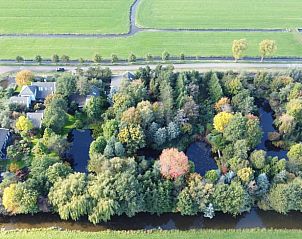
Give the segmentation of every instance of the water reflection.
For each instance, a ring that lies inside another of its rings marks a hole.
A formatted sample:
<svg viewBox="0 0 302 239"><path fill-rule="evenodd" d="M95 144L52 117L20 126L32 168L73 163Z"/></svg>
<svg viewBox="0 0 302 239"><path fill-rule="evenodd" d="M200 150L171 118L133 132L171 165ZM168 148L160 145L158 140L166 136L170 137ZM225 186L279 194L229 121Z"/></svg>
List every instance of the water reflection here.
<svg viewBox="0 0 302 239"><path fill-rule="evenodd" d="M199 229L238 229L251 228L302 229L302 213L296 212L292 212L287 215L278 214L277 212L263 211L255 208L249 213L245 213L237 217L234 217L228 214L218 213L216 215L213 219L205 218L201 215L193 216L182 216L179 214L164 214L160 216L141 213L129 219L126 215L113 217L111 221L107 223L102 223L95 225L89 223L87 219L83 218L77 222L71 221L64 221L60 220L58 215L54 214L47 214L40 213L32 216L28 215L19 215L11 217L0 217L0 227L7 229L43 228L56 227L68 230L95 231L100 231L109 229L114 230L130 230L153 229L160 229L167 230L176 229L180 230Z"/></svg>
<svg viewBox="0 0 302 239"><path fill-rule="evenodd" d="M69 136L69 141L72 142L72 146L70 152L72 159L72 166L75 172L87 172L87 166L89 158L89 149L90 145L93 140L92 136L91 135L91 130L72 130L72 131Z"/></svg>
<svg viewBox="0 0 302 239"><path fill-rule="evenodd" d="M211 152L211 147L204 142L200 141L199 141L190 145L186 153L190 161L194 162L195 168L195 172L200 173L198 174L204 175L206 171L213 169L217 169L217 166Z"/></svg>
<svg viewBox="0 0 302 239"><path fill-rule="evenodd" d="M271 142L270 140L269 142L268 134L271 132L275 132L276 130L274 127L274 122L273 113L268 103L263 103L261 107L259 109L259 115L261 126L263 132L263 136L261 140L261 142L257 147L257 149L261 149L266 151L268 156L272 156L273 157L277 156L281 159L282 158L287 158L286 153L287 155L287 150L282 150L273 146Z"/></svg>

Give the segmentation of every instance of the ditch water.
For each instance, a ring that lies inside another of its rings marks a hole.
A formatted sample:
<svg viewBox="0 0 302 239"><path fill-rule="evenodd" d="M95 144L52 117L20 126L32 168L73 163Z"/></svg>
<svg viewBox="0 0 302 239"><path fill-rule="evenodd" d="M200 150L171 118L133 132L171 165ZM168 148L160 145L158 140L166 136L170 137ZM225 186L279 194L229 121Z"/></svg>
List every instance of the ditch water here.
<svg viewBox="0 0 302 239"><path fill-rule="evenodd" d="M199 229L233 229L256 228L294 229L302 229L302 213L294 212L284 215L273 212L267 212L256 209L252 209L250 213L245 213L237 217L221 213L217 213L213 219L205 218L201 215L193 216L182 216L179 214L174 214L170 213L159 216L142 213L130 218L125 215L113 217L110 222L94 225L84 218L83 218L76 222L70 220L66 221L61 220L57 214L41 213L34 215L20 215L9 217L0 217L0 227L6 230L36 228L45 228L54 227L66 230L94 231L113 230L143 230L158 229L169 230L176 229L180 230Z"/></svg>

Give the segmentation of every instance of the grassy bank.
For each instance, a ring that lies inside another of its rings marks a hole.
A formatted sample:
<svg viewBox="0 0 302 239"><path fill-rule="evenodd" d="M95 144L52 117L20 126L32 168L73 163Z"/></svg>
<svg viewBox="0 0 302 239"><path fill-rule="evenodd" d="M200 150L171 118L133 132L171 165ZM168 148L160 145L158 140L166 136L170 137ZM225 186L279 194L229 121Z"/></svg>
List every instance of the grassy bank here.
<svg viewBox="0 0 302 239"><path fill-rule="evenodd" d="M137 21L139 25L147 27L160 28L233 28L294 28L301 27L302 23L301 14L302 2L299 0L278 1L274 0L223 0L162 0L140 0L142 1L139 7L137 17Z"/></svg>
<svg viewBox="0 0 302 239"><path fill-rule="evenodd" d="M92 59L97 52L104 58L110 58L112 53L116 54L121 58L127 58L132 51L138 57L144 57L148 53L154 55L160 56L164 50L168 51L171 55L179 56L181 52L188 56L232 56L231 47L234 39L246 38L249 43L249 47L246 53L249 56L259 56L259 42L265 39L275 39L279 48L274 56L302 56L302 34L298 33L261 33L251 32L249 33L223 32L142 32L131 37L119 38L90 39L84 38L79 39L67 38L56 39L34 38L0 38L0 59L14 59L18 55L22 56L28 59L33 59L36 55L40 55L45 58L49 58L55 53L60 55L64 54L68 55L73 59L77 59L81 57L88 59Z"/></svg>
<svg viewBox="0 0 302 239"><path fill-rule="evenodd" d="M63 231L59 231L42 229L40 230L7 231L3 232L0 232L0 238L3 239L38 239L42 238L53 239L72 239L76 238L87 239L149 239L163 239L161 238L170 239L242 239L253 239L257 238L266 239L300 239L302 236L302 231L296 230L226 230L208 230L186 231L151 231L145 232L141 231L135 232L119 232L115 231L97 232L81 232Z"/></svg>

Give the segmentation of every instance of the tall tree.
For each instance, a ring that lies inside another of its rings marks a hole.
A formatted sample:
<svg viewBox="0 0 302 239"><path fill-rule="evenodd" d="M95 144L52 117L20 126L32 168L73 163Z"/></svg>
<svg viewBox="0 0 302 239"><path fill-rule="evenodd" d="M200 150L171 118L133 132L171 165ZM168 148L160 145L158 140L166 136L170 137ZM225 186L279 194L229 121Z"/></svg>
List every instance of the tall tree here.
<svg viewBox="0 0 302 239"><path fill-rule="evenodd" d="M242 56L244 52L245 51L246 51L248 47L248 43L246 39L238 39L240 40L235 40L234 39L232 49L234 59L235 57L235 62L237 62Z"/></svg>
<svg viewBox="0 0 302 239"><path fill-rule="evenodd" d="M261 57L261 62L263 61L264 57L271 55L276 52L277 48L277 46L276 41L272 40L264 40L260 42L259 46L259 50Z"/></svg>

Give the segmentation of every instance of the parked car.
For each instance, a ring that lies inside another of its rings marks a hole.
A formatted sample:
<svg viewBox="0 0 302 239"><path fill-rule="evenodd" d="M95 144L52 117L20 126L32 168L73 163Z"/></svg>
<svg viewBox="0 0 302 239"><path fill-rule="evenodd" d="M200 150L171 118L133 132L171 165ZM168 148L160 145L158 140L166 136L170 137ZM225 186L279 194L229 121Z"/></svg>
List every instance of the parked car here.
<svg viewBox="0 0 302 239"><path fill-rule="evenodd" d="M64 72L65 70L65 68L61 67L55 69L57 70L55 71L60 72Z"/></svg>

